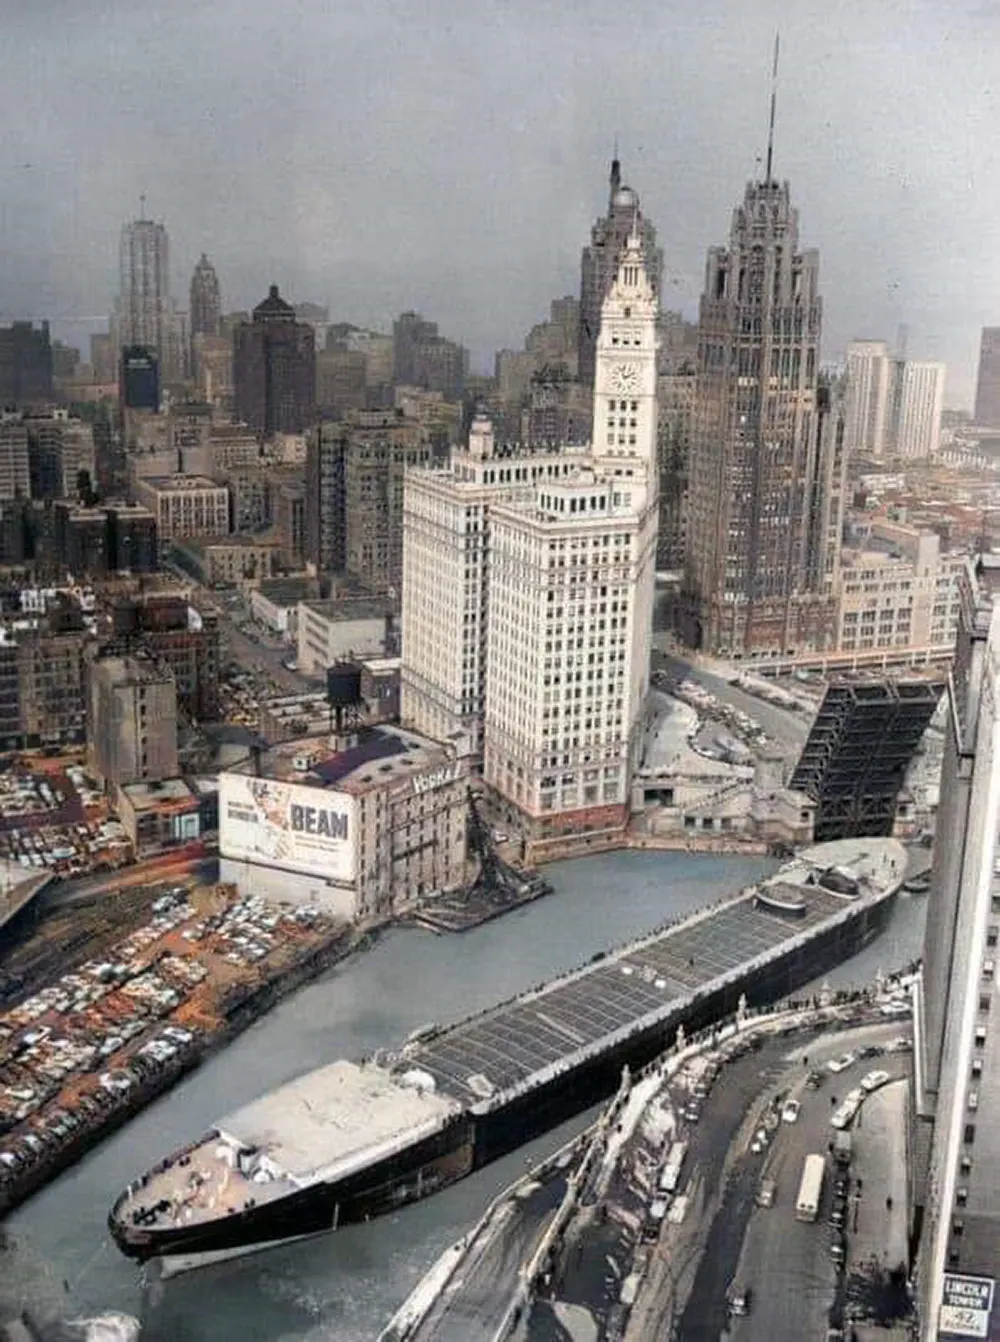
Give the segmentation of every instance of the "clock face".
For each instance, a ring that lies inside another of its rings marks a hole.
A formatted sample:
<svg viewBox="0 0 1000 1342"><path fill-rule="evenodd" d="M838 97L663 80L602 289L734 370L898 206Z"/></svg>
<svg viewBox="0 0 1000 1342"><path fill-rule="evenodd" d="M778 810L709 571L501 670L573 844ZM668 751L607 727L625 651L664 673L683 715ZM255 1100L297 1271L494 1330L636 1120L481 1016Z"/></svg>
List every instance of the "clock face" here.
<svg viewBox="0 0 1000 1342"><path fill-rule="evenodd" d="M640 381L639 368L635 363L623 362L614 365L611 370L610 379L612 389L617 393L632 394L638 391Z"/></svg>

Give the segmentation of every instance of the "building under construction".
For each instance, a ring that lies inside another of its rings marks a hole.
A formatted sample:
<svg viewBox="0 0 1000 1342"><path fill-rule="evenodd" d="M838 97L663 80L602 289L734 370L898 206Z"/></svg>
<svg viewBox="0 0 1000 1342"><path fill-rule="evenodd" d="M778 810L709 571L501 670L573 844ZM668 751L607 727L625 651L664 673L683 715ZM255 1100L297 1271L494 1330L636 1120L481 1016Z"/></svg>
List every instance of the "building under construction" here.
<svg viewBox="0 0 1000 1342"><path fill-rule="evenodd" d="M790 788L804 792L816 802L815 842L862 836L885 836L893 833L898 798L908 768L934 712L944 688L943 677L899 678L880 677L843 679L829 685L791 780Z"/></svg>

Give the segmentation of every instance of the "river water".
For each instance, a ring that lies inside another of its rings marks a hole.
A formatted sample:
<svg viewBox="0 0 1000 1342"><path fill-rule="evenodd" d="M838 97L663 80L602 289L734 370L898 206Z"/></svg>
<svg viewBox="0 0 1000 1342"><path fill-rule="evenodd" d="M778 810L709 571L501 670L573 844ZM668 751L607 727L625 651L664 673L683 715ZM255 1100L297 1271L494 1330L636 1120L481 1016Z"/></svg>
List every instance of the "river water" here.
<svg viewBox="0 0 1000 1342"><path fill-rule="evenodd" d="M145 1342L370 1342L442 1250L478 1218L493 1195L524 1171L526 1154L553 1149L582 1119L397 1215L143 1288L141 1271L110 1244L104 1222L109 1204L130 1178L234 1108L308 1069L339 1057L359 1057L377 1048L400 1044L409 1032L431 1021L446 1023L530 987L585 961L596 951L620 944L754 881L775 868L773 861L631 851L564 862L547 869L554 894L462 936L439 936L417 929L393 929L372 948L297 992L14 1214L6 1228L25 1237L67 1283L74 1313L126 1310L142 1318ZM920 954L926 898L900 898L887 931L871 947L829 977L832 984L861 983Z"/></svg>

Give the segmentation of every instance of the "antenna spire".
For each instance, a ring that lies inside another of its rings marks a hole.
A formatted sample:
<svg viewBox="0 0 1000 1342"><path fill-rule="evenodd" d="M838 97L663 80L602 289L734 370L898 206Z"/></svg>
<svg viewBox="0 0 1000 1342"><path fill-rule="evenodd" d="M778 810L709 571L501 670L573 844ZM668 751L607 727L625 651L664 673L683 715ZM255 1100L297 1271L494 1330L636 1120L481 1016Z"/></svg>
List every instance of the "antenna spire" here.
<svg viewBox="0 0 1000 1342"><path fill-rule="evenodd" d="M145 220L146 212L146 197L145 193L141 193L140 198L140 218Z"/></svg>
<svg viewBox="0 0 1000 1342"><path fill-rule="evenodd" d="M775 34L771 89L769 125L766 164L766 184L770 185L772 181L773 148L776 104L777 79L778 75L780 33Z"/></svg>

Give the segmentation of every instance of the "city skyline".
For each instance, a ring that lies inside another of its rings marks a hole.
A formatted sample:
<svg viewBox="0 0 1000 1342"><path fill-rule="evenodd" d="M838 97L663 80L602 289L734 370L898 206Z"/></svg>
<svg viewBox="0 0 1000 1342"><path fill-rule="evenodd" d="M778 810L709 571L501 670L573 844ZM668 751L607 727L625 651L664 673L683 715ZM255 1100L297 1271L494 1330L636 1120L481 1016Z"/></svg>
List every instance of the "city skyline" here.
<svg viewBox="0 0 1000 1342"><path fill-rule="evenodd" d="M380 327L406 307L424 311L472 349L474 367L487 367L495 349L519 343L551 296L577 291L579 248L601 206L615 129L620 133L623 174L660 230L665 252L664 305L694 315L703 255L740 183L754 176L766 133L767 69L779 7L762 2L747 15L638 9L622 24L590 8L570 16L513 5L485 20L439 2L431 23L381 4L365 14L364 28L304 0L278 35L242 6L243 35L233 41L232 5L170 13L177 26L111 7L68 12L54 25L47 5L20 15L0 63L19 114L0 178L5 201L0 238L12 263L0 287L1 318L49 316L56 335L85 347L86 331L59 319L107 311L113 291L116 240L141 191L172 236L175 300L203 250L214 258L228 309L249 307L272 278L291 298L320 300L339 318ZM989 147L974 129L995 114L988 74L990 18L970 7L947 17L925 8L901 25L892 13L858 5L834 17L811 5L793 25L783 22L775 175L792 182L824 264L828 312L824 359L838 359L852 337L887 338L905 321L913 357L949 363L949 404L971 405L979 331L1000 312L1000 285L989 287ZM139 80L139 50L152 36L164 57ZM628 80L604 81L604 67L628 69ZM87 98L87 131L72 109ZM337 117L329 117L329 88L337 88ZM393 101L379 106L379 90L393 87ZM501 96L516 112L496 115Z"/></svg>

